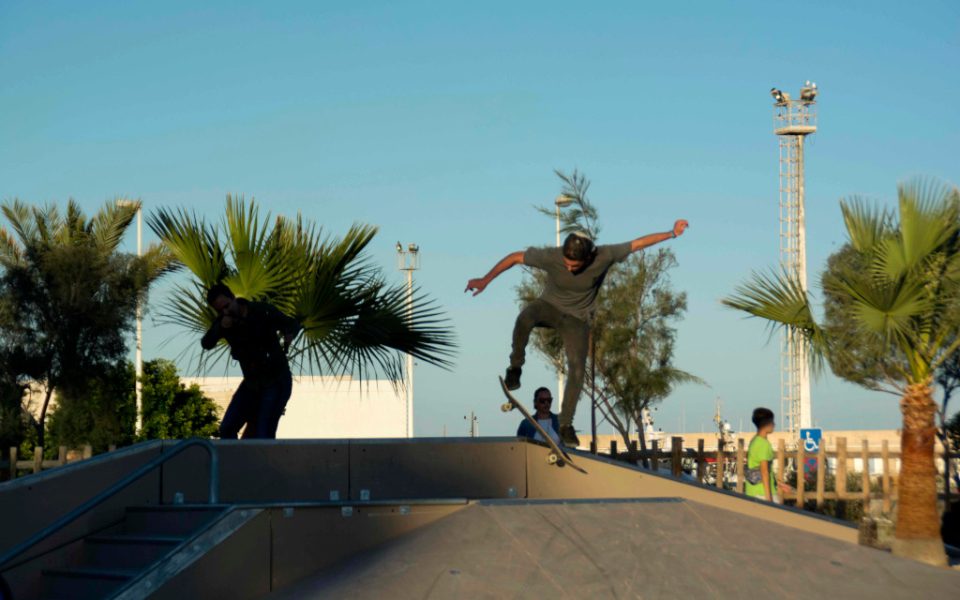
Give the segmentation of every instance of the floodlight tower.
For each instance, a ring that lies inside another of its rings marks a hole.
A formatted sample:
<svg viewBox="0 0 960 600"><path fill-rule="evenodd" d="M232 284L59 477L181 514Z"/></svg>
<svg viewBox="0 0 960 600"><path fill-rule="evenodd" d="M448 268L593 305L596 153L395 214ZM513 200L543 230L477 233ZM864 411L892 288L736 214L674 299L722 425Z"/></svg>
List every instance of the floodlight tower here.
<svg viewBox="0 0 960 600"><path fill-rule="evenodd" d="M774 87L770 92L774 99L774 132L779 138L779 238L781 267L785 274L799 282L805 293L807 289L804 170L804 147L805 137L817 131L816 97L819 90L814 82L806 81L800 92L800 98L796 99ZM784 429L798 435L799 429L811 427L811 401L807 342L800 336L788 332L783 335L781 354L781 414L784 421Z"/></svg>
<svg viewBox="0 0 960 600"><path fill-rule="evenodd" d="M401 243L397 242L396 246L398 263L398 269L406 272L407 282L407 316L408 322L412 323L413 317L413 271L420 269L420 259L419 246L411 242L405 251ZM413 438L413 354L407 354L405 391L406 395L405 401L406 407L406 437Z"/></svg>

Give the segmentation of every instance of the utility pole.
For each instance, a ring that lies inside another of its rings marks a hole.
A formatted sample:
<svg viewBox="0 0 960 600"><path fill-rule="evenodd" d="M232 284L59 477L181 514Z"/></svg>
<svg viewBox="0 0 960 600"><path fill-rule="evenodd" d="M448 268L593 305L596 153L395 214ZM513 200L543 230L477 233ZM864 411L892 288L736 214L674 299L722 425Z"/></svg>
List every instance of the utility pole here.
<svg viewBox="0 0 960 600"><path fill-rule="evenodd" d="M556 245L559 249L561 245L561 207L566 206L574 202L574 199L566 195L562 194L555 197L556 221ZM564 391L564 375L561 365L557 372L558 380L558 385L555 397L559 399L558 408L562 411Z"/></svg>
<svg viewBox="0 0 960 600"><path fill-rule="evenodd" d="M798 282L805 294L807 290L805 210L804 145L806 136L815 133L817 129L816 97L819 90L814 82L807 81L801 89L799 99L792 99L790 95L776 88L770 89L774 100L774 132L779 138L779 216L780 259L781 267L787 276ZM809 370L809 348L803 336L786 331L781 342L781 408L786 430L798 436L800 428L810 428L812 413Z"/></svg>
<svg viewBox="0 0 960 600"><path fill-rule="evenodd" d="M469 437L473 438L478 437L479 434L478 419L472 410L469 416L464 416L464 419L469 421Z"/></svg>
<svg viewBox="0 0 960 600"><path fill-rule="evenodd" d="M413 243L409 243L406 251L399 241L396 246L398 261L398 269L406 272L407 284L407 315L408 323L412 325L413 297L413 271L420 269L420 257L419 246ZM413 368L413 354L407 354L406 365L405 399L406 411L406 437L413 438L413 395L414 389Z"/></svg>

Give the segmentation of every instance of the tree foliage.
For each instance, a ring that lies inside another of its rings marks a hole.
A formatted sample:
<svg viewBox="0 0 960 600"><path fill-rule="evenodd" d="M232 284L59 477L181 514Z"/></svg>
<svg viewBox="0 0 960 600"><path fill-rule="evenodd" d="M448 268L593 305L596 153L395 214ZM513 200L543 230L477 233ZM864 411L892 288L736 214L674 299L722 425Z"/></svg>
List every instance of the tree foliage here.
<svg viewBox="0 0 960 600"><path fill-rule="evenodd" d="M440 310L419 291L415 291L408 314L406 287L387 284L378 268L365 260L364 251L377 232L375 227L355 224L341 239L323 235L319 228L299 218L261 218L256 202L228 196L223 220L214 225L185 210L156 212L148 222L178 262L193 274L189 282L177 286L160 318L197 334L207 330L216 316L205 300L205 290L218 281L226 283L238 296L251 300L268 302L297 319L305 328L291 348L290 357L300 368L317 372L364 373L373 369L399 381L405 352L433 365L448 366L455 346L452 332ZM226 346L222 343L214 360L225 355ZM205 366L206 353L199 360Z"/></svg>
<svg viewBox="0 0 960 600"><path fill-rule="evenodd" d="M596 315L592 327L596 360L597 401L604 418L619 432L629 447L631 427L637 427L642 436L642 414L644 409L666 398L677 385L684 383L704 383L699 378L675 367L673 357L676 334L675 323L681 319L686 309L686 293L672 291L668 272L677 265L674 254L665 248L654 252L635 253L626 261L611 268L598 295ZM571 200L570 206L561 212L561 233L583 232L596 241L600 233L599 213L587 194L591 183L576 169L571 175L556 171L562 185L561 195ZM532 346L559 372L565 373L566 365L562 342L555 329L535 328L531 337ZM544 282L544 272L528 268L517 292L520 303L526 304L538 297ZM557 218L553 208L536 207L545 216ZM592 374L588 364L588 378Z"/></svg>
<svg viewBox="0 0 960 600"><path fill-rule="evenodd" d="M36 207L14 200L1 206L8 225L0 228L0 353L7 362L7 386L21 386L28 380L43 382L47 392L39 418L33 421L39 444L43 443L44 424L49 401L54 391L65 401L82 398L89 375L113 367L126 352L126 337L133 327L138 302L144 303L149 285L169 269L169 255L159 246L149 247L142 257L120 252L118 247L139 206L138 202L127 203L109 202L88 219L75 201L69 201L64 212L54 205Z"/></svg>
<svg viewBox="0 0 960 600"><path fill-rule="evenodd" d="M675 292L670 285L669 272L677 263L674 254L667 249L635 254L610 272L598 301L598 308L594 328L596 373L600 382L598 402L605 418L616 428L629 448L631 426L635 427L640 435L641 448L645 450L643 419L644 411L666 398L677 385L688 383L705 384L701 379L674 366L673 361L676 337L675 323L682 319L687 306L685 292Z"/></svg>
<svg viewBox="0 0 960 600"><path fill-rule="evenodd" d="M158 359L144 363L142 388L143 404L143 426L140 439L184 439L192 437L212 438L218 433L219 411L217 406L210 398L205 396L196 384L185 386L181 381L175 365L169 360Z"/></svg>
<svg viewBox="0 0 960 600"><path fill-rule="evenodd" d="M858 198L840 202L849 243L830 263L822 281L828 312L823 325L814 319L810 300L800 281L785 273L756 274L724 301L726 305L764 319L802 337L810 347L816 369L825 359L840 376L874 389L881 389L899 394L903 421L901 477L897 532L900 551L912 555L922 547L923 559L940 563L944 557L939 543L933 458L934 403L931 387L939 370L951 360L960 345L957 316L960 305L960 189L931 180L916 179L898 187L899 212L895 214Z"/></svg>
<svg viewBox="0 0 960 600"><path fill-rule="evenodd" d="M96 376L87 378L82 382L83 394L78 396L57 394L57 403L48 420L49 449L61 446L76 447L89 443L97 454L106 451L109 445L123 446L131 444L135 438L136 405L134 381L135 373L133 365L125 360L100 370Z"/></svg>
<svg viewBox="0 0 960 600"><path fill-rule="evenodd" d="M58 402L49 419L48 435L51 449L60 446L76 447L90 443L96 452L103 452L109 445L124 446L139 440L162 439L184 439L192 437L208 438L217 435L219 417L217 405L194 384L188 387L183 384L174 363L164 358L144 362L142 382L143 425L139 437L135 432L136 411L135 368L131 362L124 361L102 371L84 383L85 395L81 398L66 397Z"/></svg>

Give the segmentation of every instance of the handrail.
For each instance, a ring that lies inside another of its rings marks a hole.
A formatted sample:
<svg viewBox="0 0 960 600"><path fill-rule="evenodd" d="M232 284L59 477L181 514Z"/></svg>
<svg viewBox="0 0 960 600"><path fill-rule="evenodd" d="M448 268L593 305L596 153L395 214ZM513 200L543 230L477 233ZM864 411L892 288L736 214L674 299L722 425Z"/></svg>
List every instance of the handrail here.
<svg viewBox="0 0 960 600"><path fill-rule="evenodd" d="M203 446L209 455L210 463L210 474L208 498L208 504L217 504L219 500L219 458L215 447L208 439L192 438L179 443L168 452L163 453L99 494L74 509L25 541L17 545L0 556L0 572L7 570L8 564L18 556L89 511L167 461L193 446ZM22 561L15 566L27 561Z"/></svg>

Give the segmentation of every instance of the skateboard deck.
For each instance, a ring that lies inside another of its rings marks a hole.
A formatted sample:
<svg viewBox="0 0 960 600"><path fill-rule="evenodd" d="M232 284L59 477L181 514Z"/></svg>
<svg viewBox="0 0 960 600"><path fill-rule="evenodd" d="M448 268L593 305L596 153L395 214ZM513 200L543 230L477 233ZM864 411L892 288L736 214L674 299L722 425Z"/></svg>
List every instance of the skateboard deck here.
<svg viewBox="0 0 960 600"><path fill-rule="evenodd" d="M551 451L547 458L548 462L559 466L568 465L585 474L588 472L576 465L573 460L563 447L557 444L553 439L523 405L515 398L507 387L502 375L499 379L502 390L508 401L500 406L503 412L508 412L514 409L519 410L526 420L530 422L539 433Z"/></svg>

